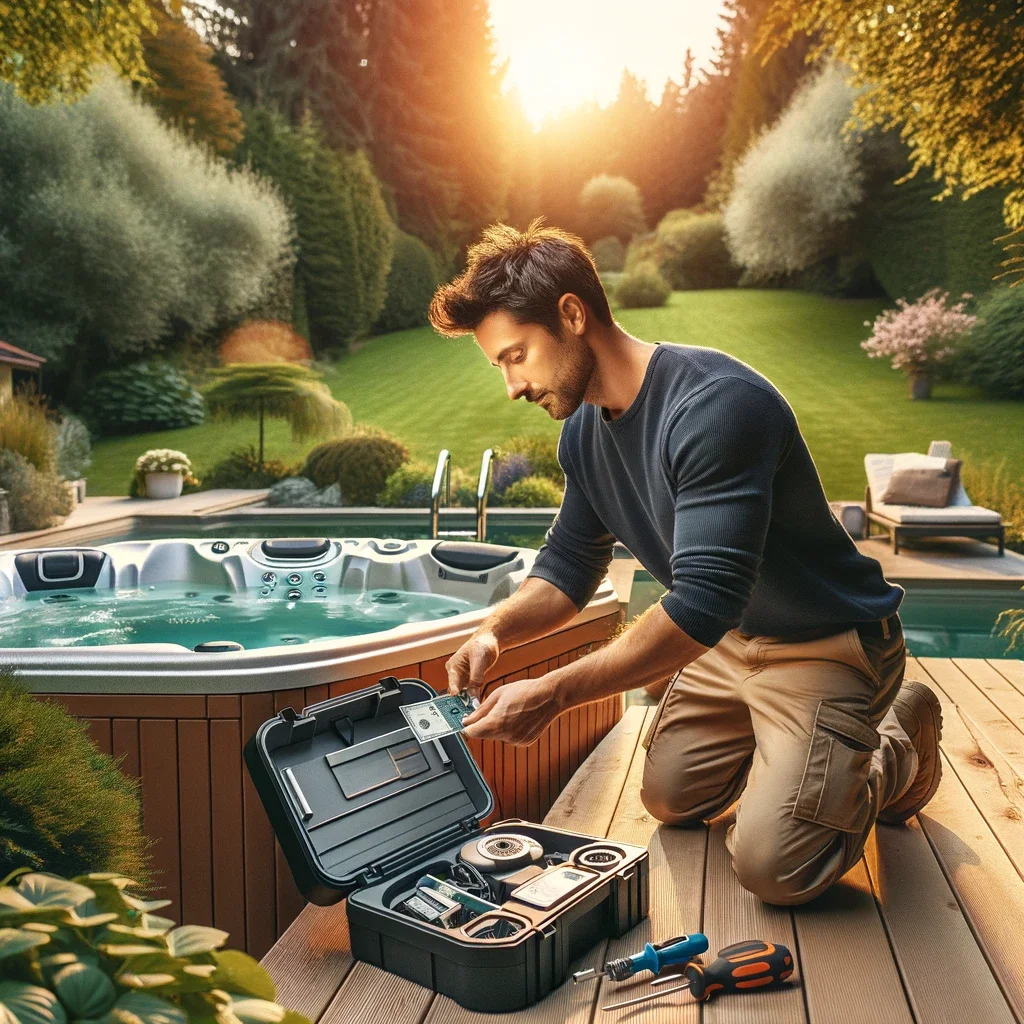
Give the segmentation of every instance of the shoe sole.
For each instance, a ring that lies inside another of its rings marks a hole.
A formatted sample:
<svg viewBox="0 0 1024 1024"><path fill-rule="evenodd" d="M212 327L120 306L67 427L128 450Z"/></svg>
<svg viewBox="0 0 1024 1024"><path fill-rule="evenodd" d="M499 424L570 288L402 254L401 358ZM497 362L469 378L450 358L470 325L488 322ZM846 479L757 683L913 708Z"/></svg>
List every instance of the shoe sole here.
<svg viewBox="0 0 1024 1024"><path fill-rule="evenodd" d="M925 796L911 808L891 816L883 812L879 813L877 820L886 824L902 824L925 807L934 795L941 781L942 773L942 762L941 753L937 751L935 769L931 783ZM903 684L903 688L909 689L923 698L929 711L933 730L935 734L937 749L942 737L942 714L941 703L932 689L918 680L909 680Z"/></svg>

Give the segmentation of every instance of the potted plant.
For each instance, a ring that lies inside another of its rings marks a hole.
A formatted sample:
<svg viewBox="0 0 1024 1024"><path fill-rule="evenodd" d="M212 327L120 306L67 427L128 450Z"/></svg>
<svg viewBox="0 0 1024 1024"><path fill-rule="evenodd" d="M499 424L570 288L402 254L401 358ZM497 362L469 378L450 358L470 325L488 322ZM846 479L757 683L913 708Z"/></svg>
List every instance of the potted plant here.
<svg viewBox="0 0 1024 1024"><path fill-rule="evenodd" d="M892 357L892 369L902 370L909 380L912 399L926 399L930 397L932 383L937 369L954 355L956 343L972 330L978 319L965 311L965 302L972 296L965 292L958 303L949 304L949 294L934 287L911 304L902 298L897 300L897 308L884 311L873 322L865 321L865 326L872 326L872 336L860 345L872 358Z"/></svg>
<svg viewBox="0 0 1024 1024"><path fill-rule="evenodd" d="M185 476L191 474L192 468L189 458L183 452L170 449L154 449L146 452L137 459L135 467L136 478L144 484L144 491L147 498L163 499L174 498L181 495Z"/></svg>

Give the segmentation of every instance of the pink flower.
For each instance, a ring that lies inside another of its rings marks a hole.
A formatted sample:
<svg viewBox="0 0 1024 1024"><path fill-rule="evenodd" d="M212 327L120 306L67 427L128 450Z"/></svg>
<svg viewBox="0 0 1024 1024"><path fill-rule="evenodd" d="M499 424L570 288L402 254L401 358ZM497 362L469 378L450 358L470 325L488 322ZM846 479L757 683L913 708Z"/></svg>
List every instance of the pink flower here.
<svg viewBox="0 0 1024 1024"><path fill-rule="evenodd" d="M949 306L949 293L933 288L912 304L902 298L897 300L897 309L886 310L875 319L873 325L872 336L860 345L873 358L892 357L891 367L910 373L925 372L955 353L955 344L975 326L978 318L965 311L965 300L971 298L970 293L964 293L960 301Z"/></svg>

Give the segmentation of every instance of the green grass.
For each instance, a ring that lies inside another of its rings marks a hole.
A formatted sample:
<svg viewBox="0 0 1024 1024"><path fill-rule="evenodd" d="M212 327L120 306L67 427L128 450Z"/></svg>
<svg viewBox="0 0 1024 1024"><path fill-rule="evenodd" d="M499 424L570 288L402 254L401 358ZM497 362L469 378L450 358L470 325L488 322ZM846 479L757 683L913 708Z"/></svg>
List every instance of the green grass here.
<svg viewBox="0 0 1024 1024"><path fill-rule="evenodd" d="M746 361L773 381L793 406L830 500L862 498L864 485L863 456L868 451L922 451L933 438L951 440L955 455L996 462L1006 457L1012 467L1024 464L1024 403L986 399L978 390L951 384L936 385L931 401L911 401L905 379L883 360L869 360L858 344L869 333L864 324L884 307L877 300L834 300L799 292L731 290L674 293L667 307L616 312L625 329L646 340L679 342L718 348ZM433 463L440 448L449 447L455 463L476 472L482 450L518 433L557 433L559 428L541 409L507 399L502 380L470 338L441 340L425 327L374 338L338 362L326 379L336 396L348 404L357 422L378 425L404 439L414 457ZM87 485L91 494L123 494L136 456L149 447L174 447L189 453L200 474L238 445L256 442L255 422L239 421L101 441L96 446ZM292 462L302 458L309 445L292 442L284 423L269 421L266 456Z"/></svg>

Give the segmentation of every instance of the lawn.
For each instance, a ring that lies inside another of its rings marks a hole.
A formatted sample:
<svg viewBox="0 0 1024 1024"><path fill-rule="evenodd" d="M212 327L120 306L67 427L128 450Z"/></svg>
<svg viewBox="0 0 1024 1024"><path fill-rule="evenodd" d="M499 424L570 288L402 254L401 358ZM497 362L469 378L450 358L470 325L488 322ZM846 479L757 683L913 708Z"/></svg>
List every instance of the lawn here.
<svg viewBox="0 0 1024 1024"><path fill-rule="evenodd" d="M625 329L646 340L679 342L719 348L747 362L772 380L793 406L830 500L862 498L865 452L924 450L931 439L951 440L955 455L1024 465L1024 403L988 400L975 390L957 385L937 385L930 401L911 401L904 378L881 360L869 360L858 344L869 333L863 324L884 306L878 300L838 300L789 291L730 290L674 293L667 307L616 312ZM500 376L470 339L441 339L426 327L374 338L339 361L326 378L335 395L348 404L357 422L375 424L403 438L415 457L433 463L440 448L449 447L455 463L476 472L482 450L518 433L558 433L558 426L539 408L508 400ZM238 421L97 442L87 484L90 494L124 494L135 457L149 447L174 447L188 452L200 474L237 445L256 442L255 423ZM284 423L270 421L267 430L267 457L298 461L310 445L293 442Z"/></svg>

